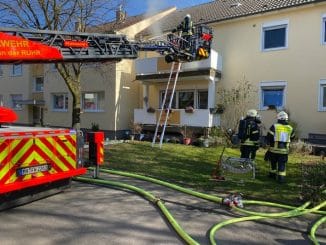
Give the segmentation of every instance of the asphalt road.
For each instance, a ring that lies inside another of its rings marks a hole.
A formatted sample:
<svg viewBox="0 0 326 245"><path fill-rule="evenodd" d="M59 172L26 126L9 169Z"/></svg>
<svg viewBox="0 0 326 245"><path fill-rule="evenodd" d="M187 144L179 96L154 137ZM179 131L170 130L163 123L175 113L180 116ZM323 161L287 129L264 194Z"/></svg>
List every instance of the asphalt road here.
<svg viewBox="0 0 326 245"><path fill-rule="evenodd" d="M42 244L76 244L80 245L85 244L133 244L137 245L146 244L183 244L173 229L169 226L156 207L148 201L133 192L91 185L77 182L73 182L72 187L61 193L18 207L0 212L0 245L31 244L35 245ZM114 176L100 175L111 180L122 181L143 188L164 200L166 206L185 231L195 240L202 244L209 244L208 234L209 230L214 224L237 216L226 208L218 204L210 202L153 184L137 180ZM305 215L304 217L239 223L222 228L215 237L217 244L233 244L237 245L252 244L311 244L307 236L307 231L312 222L320 215ZM321 244L326 244L326 231L325 226L318 229L317 236Z"/></svg>

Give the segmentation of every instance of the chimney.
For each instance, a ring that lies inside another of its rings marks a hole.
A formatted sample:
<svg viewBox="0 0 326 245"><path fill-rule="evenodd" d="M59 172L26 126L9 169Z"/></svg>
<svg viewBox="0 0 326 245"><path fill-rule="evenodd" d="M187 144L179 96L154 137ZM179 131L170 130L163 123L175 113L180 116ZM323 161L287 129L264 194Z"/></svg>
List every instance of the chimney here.
<svg viewBox="0 0 326 245"><path fill-rule="evenodd" d="M123 10L123 6L121 5L120 5L118 10L116 12L116 21L117 23L120 22L124 21L126 18L126 11Z"/></svg>

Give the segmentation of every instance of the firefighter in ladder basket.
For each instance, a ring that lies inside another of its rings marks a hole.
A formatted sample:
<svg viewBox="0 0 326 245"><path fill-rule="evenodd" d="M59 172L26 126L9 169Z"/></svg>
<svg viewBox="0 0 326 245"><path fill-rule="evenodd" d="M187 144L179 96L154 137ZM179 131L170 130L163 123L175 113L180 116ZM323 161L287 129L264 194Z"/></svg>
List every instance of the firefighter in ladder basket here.
<svg viewBox="0 0 326 245"><path fill-rule="evenodd" d="M183 40L181 46L181 48L186 50L189 45L190 38L193 34L195 32L192 20L190 14L187 14L184 18L184 19L177 27L177 28L172 31L173 33L178 32L180 33Z"/></svg>
<svg viewBox="0 0 326 245"><path fill-rule="evenodd" d="M249 158L253 160L254 160L256 156L256 152L259 148L260 130L259 124L261 123L260 117L258 114L257 110L253 109L249 109L251 110L248 110L245 118L240 120L239 124L238 137L240 140L241 144L240 148L241 154L241 158Z"/></svg>

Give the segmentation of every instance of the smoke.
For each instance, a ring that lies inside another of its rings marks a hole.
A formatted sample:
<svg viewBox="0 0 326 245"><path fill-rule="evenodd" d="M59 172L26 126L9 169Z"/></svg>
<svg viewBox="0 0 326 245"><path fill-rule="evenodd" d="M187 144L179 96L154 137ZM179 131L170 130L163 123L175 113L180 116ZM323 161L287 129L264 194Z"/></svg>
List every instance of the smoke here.
<svg viewBox="0 0 326 245"><path fill-rule="evenodd" d="M168 3L163 0L159 1L147 0L146 4L147 6L147 11L145 15L147 18L155 13L157 13L161 10L167 7ZM163 34L162 24L161 21L155 21L153 25L150 25L150 31L153 36L158 36Z"/></svg>

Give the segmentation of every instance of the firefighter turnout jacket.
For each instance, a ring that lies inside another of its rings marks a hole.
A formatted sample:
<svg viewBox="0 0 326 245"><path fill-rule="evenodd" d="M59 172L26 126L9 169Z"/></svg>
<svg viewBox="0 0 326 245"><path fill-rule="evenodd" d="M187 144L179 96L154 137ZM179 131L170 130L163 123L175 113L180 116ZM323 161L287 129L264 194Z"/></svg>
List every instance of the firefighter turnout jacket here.
<svg viewBox="0 0 326 245"><path fill-rule="evenodd" d="M260 135L260 128L258 124L261 123L259 119L251 117L245 117L247 118L243 119L245 122L245 131L243 139L241 139L241 145L250 146L257 146L259 145Z"/></svg>
<svg viewBox="0 0 326 245"><path fill-rule="evenodd" d="M272 125L267 135L267 140L270 146L270 147L269 151L273 153L282 154L289 154L289 146L291 141L294 137L295 136L293 128L289 125L287 121L283 120L278 120L278 122Z"/></svg>

